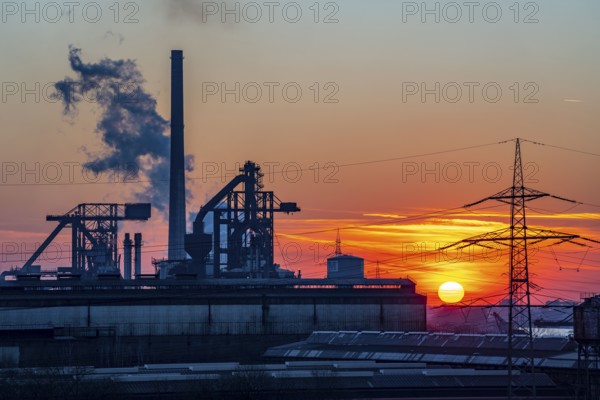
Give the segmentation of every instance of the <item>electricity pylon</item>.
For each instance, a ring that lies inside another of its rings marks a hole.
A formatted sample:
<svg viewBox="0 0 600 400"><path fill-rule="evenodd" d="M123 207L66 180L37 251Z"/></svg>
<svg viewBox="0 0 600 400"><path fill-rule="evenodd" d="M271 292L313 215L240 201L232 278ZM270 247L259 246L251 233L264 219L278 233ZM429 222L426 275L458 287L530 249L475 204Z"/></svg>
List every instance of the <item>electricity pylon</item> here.
<svg viewBox="0 0 600 400"><path fill-rule="evenodd" d="M516 394L516 388L513 381L514 334L519 333L527 333L530 353L529 360L529 366L532 374L530 392L532 396L536 398L535 371L535 364L533 348L533 336L531 312L528 249L528 245L535 244L549 240L558 241L554 244L569 242L581 246L590 247L574 239L598 243L600 242L582 237L578 235L528 227L526 220L526 202L547 197L578 204L578 202L549 194L525 187L523 172L520 141L517 137L514 165L513 186L489 197L465 206L471 207L489 200L496 200L511 206L511 222L508 228L465 239L441 248L440 250L452 248L462 249L474 245L491 248L490 243L496 243L509 248L509 275L510 279L509 288L508 354L508 398L512 399Z"/></svg>

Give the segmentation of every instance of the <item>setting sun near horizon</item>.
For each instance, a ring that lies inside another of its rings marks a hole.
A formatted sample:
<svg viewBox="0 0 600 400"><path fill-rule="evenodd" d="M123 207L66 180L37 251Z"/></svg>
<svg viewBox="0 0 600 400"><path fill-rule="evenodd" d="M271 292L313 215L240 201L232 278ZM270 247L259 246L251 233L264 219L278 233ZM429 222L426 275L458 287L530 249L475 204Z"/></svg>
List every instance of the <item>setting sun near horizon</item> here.
<svg viewBox="0 0 600 400"><path fill-rule="evenodd" d="M438 291L438 295L441 300L446 303L455 303L459 302L463 299L464 295L464 289L462 285L456 282L446 282L439 287Z"/></svg>

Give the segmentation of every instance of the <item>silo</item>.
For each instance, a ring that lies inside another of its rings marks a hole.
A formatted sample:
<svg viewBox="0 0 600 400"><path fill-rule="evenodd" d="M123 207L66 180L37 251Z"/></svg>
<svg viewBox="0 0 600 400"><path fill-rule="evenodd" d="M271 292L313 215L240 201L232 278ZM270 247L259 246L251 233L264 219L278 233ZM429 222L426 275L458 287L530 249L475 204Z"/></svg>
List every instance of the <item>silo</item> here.
<svg viewBox="0 0 600 400"><path fill-rule="evenodd" d="M577 342L581 344L593 346L600 346L600 295L583 300L585 301L579 305L574 307L574 337Z"/></svg>
<svg viewBox="0 0 600 400"><path fill-rule="evenodd" d="M578 345L578 380L577 385L584 390L584 399L597 399L600 395L600 386L597 380L592 377L591 368L598 369L598 356L600 348L600 296L593 296L585 299L583 303L574 307L573 311L574 317L574 337Z"/></svg>
<svg viewBox="0 0 600 400"><path fill-rule="evenodd" d="M123 279L127 280L131 280L132 266L132 257L133 241L132 241L129 233L125 233L125 238L123 243L124 249L124 262Z"/></svg>
<svg viewBox="0 0 600 400"><path fill-rule="evenodd" d="M141 258L142 238L142 234L140 233L135 233L134 238L134 256L135 272L136 280L140 276L142 272L141 269Z"/></svg>

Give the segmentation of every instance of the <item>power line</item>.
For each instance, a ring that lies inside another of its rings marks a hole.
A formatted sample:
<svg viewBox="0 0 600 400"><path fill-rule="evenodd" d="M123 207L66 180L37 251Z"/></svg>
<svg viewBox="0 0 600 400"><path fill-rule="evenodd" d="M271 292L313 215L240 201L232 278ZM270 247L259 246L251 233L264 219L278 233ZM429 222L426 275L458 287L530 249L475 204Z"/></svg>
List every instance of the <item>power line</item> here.
<svg viewBox="0 0 600 400"><path fill-rule="evenodd" d="M344 227L318 230L296 233L284 234L287 236L305 236L315 234L337 231L338 229L342 230L346 230L364 227L394 224L400 222L410 221L439 216L446 216L455 214L451 211L464 210L464 206L457 207L439 210L407 217L390 218L383 220L362 224L349 225ZM475 209L476 211L497 208L503 205L494 205Z"/></svg>
<svg viewBox="0 0 600 400"><path fill-rule="evenodd" d="M341 168L377 164L423 157L459 152L467 150L483 148L506 143L506 141L463 147L411 155L382 159L342 164L335 164L335 167ZM123 184L140 184L158 182L168 182L168 179L154 180L132 180L127 180L112 182L92 182L38 183L6 183L0 184L0 187L42 186L67 186L90 185L100 184L104 185ZM326 164L317 168L300 168L293 171L304 172L318 170L327 170L332 168ZM213 177L188 177L187 179L193 181L201 180L205 181L209 179L222 179L222 176L215 176ZM284 175L285 170L274 172L268 172L262 173L266 176Z"/></svg>
<svg viewBox="0 0 600 400"><path fill-rule="evenodd" d="M508 140L476 145L424 153L383 159L371 160L341 164L334 164L338 168L343 168L357 166L371 165L411 159L452 153L504 144L515 141L517 139L510 139ZM47 182L43 183L6 183L0 184L0 187L46 186L69 186L92 185L138 184L158 182L168 182L168 179L156 180L151 181L149 180L125 179L127 180L119 180L111 182L62 182L51 183ZM588 155L600 157L600 154L566 147L553 145L524 139L522 141L551 148ZM316 168L305 168L295 169L295 171L304 172L318 170L327 170L332 167L325 165L320 165ZM201 181L222 179L222 176L212 176L210 177L188 177L187 179L193 181L203 180ZM265 176L274 175L283 175L284 171L264 172ZM599 204L594 206L600 207Z"/></svg>
<svg viewBox="0 0 600 400"><path fill-rule="evenodd" d="M571 152L588 155L599 157L600 157L600 154L576 149L574 149L566 147L554 145L538 142L525 139L521 139L522 141L530 143L541 146L553 148Z"/></svg>

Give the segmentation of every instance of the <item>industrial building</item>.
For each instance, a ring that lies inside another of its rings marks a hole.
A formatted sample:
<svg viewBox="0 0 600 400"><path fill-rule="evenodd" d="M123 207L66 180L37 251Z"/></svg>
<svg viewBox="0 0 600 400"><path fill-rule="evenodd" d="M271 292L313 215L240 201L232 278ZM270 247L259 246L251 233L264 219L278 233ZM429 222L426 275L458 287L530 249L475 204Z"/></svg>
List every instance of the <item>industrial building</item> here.
<svg viewBox="0 0 600 400"><path fill-rule="evenodd" d="M131 280L126 288L120 281L58 281L51 287L44 281L24 281L5 282L0 291L0 346L16 346L21 348L22 359L20 365L35 365L35 361L24 356L30 344L26 338L46 338L46 344L56 348L69 344L60 338L84 338L101 342L108 337L109 342L129 340L134 350L125 359L136 363L150 357L145 349L138 358L138 347L142 344L157 341L162 337L175 337L172 348L184 360L184 353L190 341L204 343L206 348L200 350L210 354L211 338L226 337L239 337L256 342L254 353L259 354L275 343L297 340L317 330L424 330L426 326L426 297L415 292L415 283L409 280L300 280L296 279L244 280L228 279L196 281L148 279ZM98 355L88 354L72 360L87 365L102 365L113 366L117 361L94 359ZM169 353L161 357L158 352L151 358L157 362L172 362ZM226 348L214 358L239 356ZM264 343L262 337L281 337L276 342ZM203 354L187 354L192 360L200 358ZM177 346L181 338L186 339Z"/></svg>
<svg viewBox="0 0 600 400"><path fill-rule="evenodd" d="M44 276L56 279L84 279L122 278L119 266L120 255L118 251L118 223L122 221L147 221L151 216L151 205L146 203L141 204L81 204L62 215L48 215L45 220L58 223L54 230L31 256L21 268L4 271L0 276L1 281L11 277L20 280L39 280ZM71 266L51 270L43 271L40 266L34 264L40 256L64 228L71 228ZM124 243L124 260L123 279L131 279L132 255L135 254L135 274L141 274L141 253L142 237L141 233L135 233L135 244L131 241L130 236L126 235Z"/></svg>
<svg viewBox="0 0 600 400"><path fill-rule="evenodd" d="M600 395L600 296L592 296L587 298L580 304L574 307L573 313L574 321L574 338L578 345L578 361L579 377L578 386L583 394L583 399L597 399Z"/></svg>
<svg viewBox="0 0 600 400"><path fill-rule="evenodd" d="M0 294L0 331L18 331L56 329L62 328L75 331L111 329L119 336L191 335L309 334L321 329L402 330L425 330L425 296L415 293L415 284L408 280L340 280L335 282L319 280L241 280L229 279L217 281L178 281L144 280L123 290L121 283L109 281L92 284L84 282L59 282L49 291L47 283L33 282L28 283L14 282L2 287Z"/></svg>
<svg viewBox="0 0 600 400"><path fill-rule="evenodd" d="M269 362L294 361L315 362L333 360L387 362L424 363L430 366L467 369L507 371L510 367L508 353L508 336L500 334L490 334L486 335L415 332L382 332L322 331L313 333L308 339L295 343L271 347L264 355ZM578 359L577 344L572 338L560 337L538 337L534 339L533 352L529 348L529 339L527 335L516 335L513 339L513 366L524 371L532 358L535 365L535 372L547 374L555 383L569 387L572 393L577 388L584 389L581 382L582 366ZM597 378L600 371L597 364L589 363L589 376ZM519 371L515 369L512 376L519 376ZM594 399L598 397L579 397L585 399ZM569 394L560 398L571 398Z"/></svg>
<svg viewBox="0 0 600 400"><path fill-rule="evenodd" d="M312 334L305 341L271 348L266 353L266 357L274 359L320 360L335 359L411 362L419 362L458 366L506 368L508 360L506 352L508 347L507 336L500 334L460 334L432 332L362 331L319 331ZM576 345L572 339L559 337L540 337L534 339L534 352L537 367L577 368ZM527 362L526 358L530 351L527 346L527 335L514 336L517 362L521 364Z"/></svg>
<svg viewBox="0 0 600 400"><path fill-rule="evenodd" d="M397 330L410 331L426 329L426 297L416 292L416 283L408 279L364 279L364 260L339 253L329 260L327 280L300 279L290 271L280 270L274 259L275 215L301 212L297 203L282 201L271 191L265 189L260 165L248 160L234 178L200 207L191 232L186 232L183 51L173 50L171 56L171 149L169 191L169 241L167 259L154 261L152 273L142 266L142 232L119 234L120 223L124 221L147 221L151 216L151 204L81 204L62 215L48 215L47 220L57 224L42 245L23 266L3 273L0 282L0 351L7 351L19 366L54 365L90 365L117 366L147 361L162 362L238 357L229 337L244 345L250 357L258 357L270 346L298 340L317 330ZM72 264L55 270L46 270L34 263L64 229L71 229ZM220 348L215 343L230 343Z"/></svg>
<svg viewBox="0 0 600 400"><path fill-rule="evenodd" d="M44 392L48 397L56 396L64 400L78 397L68 397L74 392L87 398L91 395L114 399L172 399L191 398L214 399L318 399L424 399L505 399L506 371L479 371L471 369L442 368L421 363L358 361L319 361L287 362L266 364L214 363L145 364L137 367L115 368L63 368L55 370L17 370L12 372L11 381L20 383L12 394L16 398L23 398L39 387L32 383L31 376L36 376L38 381L47 382ZM515 375L513 381L520 386L534 379L538 390L536 398L545 399L564 400L569 394L568 390L552 381L545 373ZM3 382L3 377L0 373L0 386Z"/></svg>
<svg viewBox="0 0 600 400"><path fill-rule="evenodd" d="M342 245L340 233L338 228L336 240L336 245L334 255L327 259L327 279L364 279L364 259L354 256L342 253Z"/></svg>
<svg viewBox="0 0 600 400"><path fill-rule="evenodd" d="M330 279L364 278L364 259L349 255L339 255L327 259L327 278Z"/></svg>
<svg viewBox="0 0 600 400"><path fill-rule="evenodd" d="M291 275L285 271L279 271L274 259L274 220L277 213L289 214L301 211L296 203L282 201L271 191L264 190L263 174L259 165L250 161L246 162L238 175L205 204L200 207L191 232L186 233L186 207L184 129L184 106L183 51L173 50L171 56L171 141L169 195L169 216L168 259L153 261L154 275L162 279L190 279L194 280L228 278L270 279ZM22 267L3 273L1 278L14 277L18 280L34 280L49 276L57 279L84 280L121 279L126 280L142 278L141 254L142 234L137 232L132 243L131 234L126 234L123 243L123 264L118 250L118 222L123 221L147 221L151 215L151 204L81 204L63 215L49 215L46 220L57 222L57 226L40 247ZM34 263L65 227L71 227L72 247L72 265L53 271L44 271Z"/></svg>

